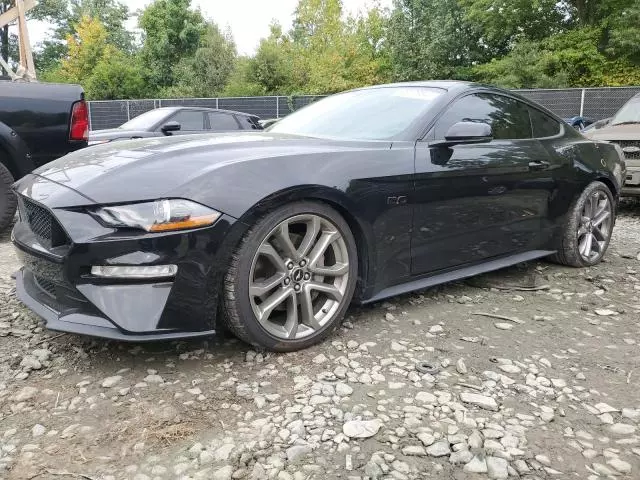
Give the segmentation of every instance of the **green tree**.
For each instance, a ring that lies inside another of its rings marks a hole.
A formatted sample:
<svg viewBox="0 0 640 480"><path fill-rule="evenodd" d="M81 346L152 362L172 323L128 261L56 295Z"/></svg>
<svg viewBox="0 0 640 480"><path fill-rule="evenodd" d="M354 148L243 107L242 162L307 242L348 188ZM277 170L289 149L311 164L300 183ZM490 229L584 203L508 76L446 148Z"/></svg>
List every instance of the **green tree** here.
<svg viewBox="0 0 640 480"><path fill-rule="evenodd" d="M163 92L163 96L194 97L210 97L218 95L223 91L234 68L236 57L236 47L230 32L221 32L216 24L209 22L200 44L193 57L186 57L181 60L174 71L176 84Z"/></svg>
<svg viewBox="0 0 640 480"><path fill-rule="evenodd" d="M269 37L261 40L260 44L255 56L249 62L247 68L248 79L251 84L260 85L262 90L267 94L275 95L291 93L302 86L303 79L296 77L295 73L294 46L290 38L282 33L280 25L276 23L271 25L271 32Z"/></svg>
<svg viewBox="0 0 640 480"><path fill-rule="evenodd" d="M152 90L157 91L173 86L175 82L175 73L181 60L194 56L201 44L201 40L207 29L207 25L200 11L191 8L191 0L154 0L150 5L146 7L139 19L139 25L143 31L144 42L141 52L142 61L145 66L145 78Z"/></svg>
<svg viewBox="0 0 640 480"><path fill-rule="evenodd" d="M564 31L571 19L569 13L573 12L570 6L556 0L459 0L466 20L482 33L480 40L491 56L498 57L507 54L516 42L522 39L527 40L539 41L553 34Z"/></svg>
<svg viewBox="0 0 640 480"><path fill-rule="evenodd" d="M51 37L40 44L35 52L34 58L37 68L40 72L54 69L61 60L68 53L66 41L69 36L76 34L76 27L84 16L95 19L105 26L107 34L105 41L119 50L129 53L134 51L133 34L127 30L125 24L130 15L129 8L118 0L40 0L37 6L29 14L30 18L46 21L54 27Z"/></svg>
<svg viewBox="0 0 640 480"><path fill-rule="evenodd" d="M475 63L481 63L491 58L490 52L482 40L479 29L475 28L466 18L465 12L457 0L396 0L390 24L389 38L394 77L399 80L414 80L446 78L466 78L468 68Z"/></svg>
<svg viewBox="0 0 640 480"><path fill-rule="evenodd" d="M143 68L136 60L129 55L116 49L109 45L103 53L102 58L98 61L90 75L83 84L89 98L97 100L127 99L144 98L147 93L146 85L142 74Z"/></svg>
<svg viewBox="0 0 640 480"><path fill-rule="evenodd" d="M261 85L253 80L251 72L252 58L244 56L237 58L232 72L222 93L222 96L232 97L237 96L260 96L266 94L265 88Z"/></svg>
<svg viewBox="0 0 640 480"><path fill-rule="evenodd" d="M136 98L144 95L146 87L141 73L143 70L134 57L108 43L108 33L105 26L99 20L85 16L75 28L76 34L68 36L66 47L69 53L62 60L57 68L44 72L42 76L44 80L79 84L83 85L89 99L99 99Z"/></svg>

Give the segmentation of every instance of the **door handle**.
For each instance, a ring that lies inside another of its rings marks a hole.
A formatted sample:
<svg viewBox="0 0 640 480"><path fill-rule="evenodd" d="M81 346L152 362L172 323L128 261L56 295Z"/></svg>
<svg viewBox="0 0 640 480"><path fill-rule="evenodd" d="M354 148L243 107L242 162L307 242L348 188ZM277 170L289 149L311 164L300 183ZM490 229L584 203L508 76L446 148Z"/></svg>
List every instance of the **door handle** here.
<svg viewBox="0 0 640 480"><path fill-rule="evenodd" d="M529 162L529 169L532 170L544 170L550 167L550 163L546 161L533 161Z"/></svg>

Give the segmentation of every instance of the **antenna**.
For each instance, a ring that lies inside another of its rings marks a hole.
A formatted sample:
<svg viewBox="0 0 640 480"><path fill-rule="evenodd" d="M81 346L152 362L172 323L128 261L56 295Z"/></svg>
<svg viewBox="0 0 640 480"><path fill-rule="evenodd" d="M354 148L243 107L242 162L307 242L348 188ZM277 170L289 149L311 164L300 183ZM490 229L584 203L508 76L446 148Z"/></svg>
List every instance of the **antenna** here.
<svg viewBox="0 0 640 480"><path fill-rule="evenodd" d="M35 0L15 0L15 5L0 15L0 29L17 21L18 31L19 52L18 67L14 73L10 65L0 57L0 67L4 69L13 80L32 81L36 81L36 74L26 21L26 13L37 5Z"/></svg>

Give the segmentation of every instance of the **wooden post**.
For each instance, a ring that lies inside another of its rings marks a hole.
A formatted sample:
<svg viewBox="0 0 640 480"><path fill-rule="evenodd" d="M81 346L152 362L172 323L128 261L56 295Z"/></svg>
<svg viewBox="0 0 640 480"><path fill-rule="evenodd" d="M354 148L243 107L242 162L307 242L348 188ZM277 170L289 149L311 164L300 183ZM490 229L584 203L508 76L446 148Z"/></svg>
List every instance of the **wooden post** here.
<svg viewBox="0 0 640 480"><path fill-rule="evenodd" d="M23 77L28 80L36 80L36 73L26 20L26 12L35 7L35 0L16 0L16 5L0 15L0 28L17 20L18 24L19 48L19 60L20 66L27 72ZM7 67L3 61L3 67L9 71L10 75L13 73Z"/></svg>
<svg viewBox="0 0 640 480"><path fill-rule="evenodd" d="M36 74L32 51L26 21L26 13L24 0L16 0L16 5L18 12L19 39L20 55L20 62L27 70L28 75L34 80L36 79Z"/></svg>

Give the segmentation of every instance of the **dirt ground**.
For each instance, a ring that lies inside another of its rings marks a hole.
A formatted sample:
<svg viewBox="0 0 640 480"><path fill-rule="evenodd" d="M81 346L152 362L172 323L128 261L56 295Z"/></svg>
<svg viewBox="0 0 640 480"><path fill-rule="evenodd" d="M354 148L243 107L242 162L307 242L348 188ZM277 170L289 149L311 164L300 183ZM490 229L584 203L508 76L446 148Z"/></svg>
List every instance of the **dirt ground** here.
<svg viewBox="0 0 640 480"><path fill-rule="evenodd" d="M624 205L608 253L602 265L584 270L565 268L541 260L469 280L395 298L372 307L352 308L339 333L321 345L293 354L257 353L229 336L197 341L138 345L106 341L47 331L39 320L16 300L10 274L19 267L7 234L0 241L0 478L13 479L296 479L388 479L640 478L640 205Z"/></svg>

